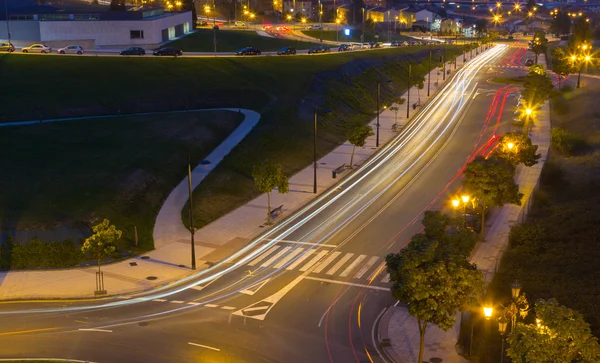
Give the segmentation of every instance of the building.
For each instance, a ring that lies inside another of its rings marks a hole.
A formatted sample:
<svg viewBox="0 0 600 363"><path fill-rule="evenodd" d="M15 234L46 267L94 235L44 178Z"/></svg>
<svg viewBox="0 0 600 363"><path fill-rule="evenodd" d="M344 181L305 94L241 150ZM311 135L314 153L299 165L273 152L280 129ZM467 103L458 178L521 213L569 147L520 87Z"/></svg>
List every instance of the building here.
<svg viewBox="0 0 600 363"><path fill-rule="evenodd" d="M377 23L389 22L391 23L395 22L400 23L400 20L403 16L401 12L407 8L398 9L379 7L375 7L373 8L367 9L366 14L366 19L369 19Z"/></svg>
<svg viewBox="0 0 600 363"><path fill-rule="evenodd" d="M387 8L388 6L388 1L386 0L363 0L365 7L369 8L370 7L374 7Z"/></svg>
<svg viewBox="0 0 600 363"><path fill-rule="evenodd" d="M292 0L294 1L283 1L283 14L294 14L294 17L312 18L313 13L318 14L314 8L313 10L313 5L312 1L305 1L297 0L299 1Z"/></svg>
<svg viewBox="0 0 600 363"><path fill-rule="evenodd" d="M470 22L464 22L461 28L462 36L466 38L472 38L476 37L476 33L475 24Z"/></svg>
<svg viewBox="0 0 600 363"><path fill-rule="evenodd" d="M77 6L72 8L33 5L26 7L12 8L5 14L0 15L0 20L5 20L8 15L7 27L0 26L0 39L8 40L10 31L10 40L16 47L29 45L33 43L43 43L55 48L75 43L87 49L118 47L124 47L134 45L149 48L154 48L165 42L188 33L192 30L192 15L191 11L181 12L165 12L163 8L149 8L129 9L129 11L110 11L108 7Z"/></svg>
<svg viewBox="0 0 600 363"><path fill-rule="evenodd" d="M459 34L460 32L460 23L457 21L453 19L443 19L440 23L440 32L445 35L452 35Z"/></svg>

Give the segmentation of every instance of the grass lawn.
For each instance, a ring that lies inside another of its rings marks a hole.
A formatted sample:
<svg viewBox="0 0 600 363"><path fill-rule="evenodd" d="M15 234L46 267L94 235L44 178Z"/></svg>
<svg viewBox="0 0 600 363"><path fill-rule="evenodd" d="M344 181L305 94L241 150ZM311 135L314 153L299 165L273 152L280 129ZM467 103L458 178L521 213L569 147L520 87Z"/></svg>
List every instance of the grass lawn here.
<svg viewBox="0 0 600 363"><path fill-rule="evenodd" d="M300 49L306 49L319 44L294 40L267 37L259 35L256 31L248 30L219 30L217 33L217 52L233 52L242 48L252 46L264 52L269 51L276 51L286 46L291 46ZM185 52L214 52L213 34L213 30L203 29L198 29L196 32L174 41L167 45L181 49Z"/></svg>
<svg viewBox="0 0 600 363"><path fill-rule="evenodd" d="M237 107L253 109L262 114L261 121L242 143L220 164L194 192L196 225L200 227L256 196L251 176L252 165L269 158L281 164L289 175L309 164L312 158L312 109L315 102L330 109L331 113L320 119L318 154L323 155L345 140L345 132L348 122L366 122L373 117L377 76L383 71L393 82L382 86L382 104L399 94L405 84L406 60L419 61L429 55L426 47L407 47L366 52L351 52L311 57L206 58L198 59L75 57L33 57L14 54L0 54L0 79L10 86L0 88L3 106L0 110L0 121L155 111L221 107ZM82 130L93 126L93 122L58 124L0 130L4 154L15 158L3 160L2 213L16 215L14 219L49 225L82 218L140 214L142 222L123 219L126 238L132 240L131 224L142 223L147 229L146 236L151 235L150 221L155 217L159 203L185 174L185 152L188 144L180 139L164 140L149 127L139 135L132 123L124 123L124 118L98 121L96 129ZM102 195L119 196L131 174L139 169L142 176L158 184L150 198L154 209L147 208L143 197L113 206ZM105 138L92 140L99 149L111 151L105 155L89 146L81 159L76 152L85 143L78 139L94 134ZM80 180L68 175L76 166L93 174ZM162 143L166 149L153 150L143 143L144 136ZM187 125L183 122L162 124L156 119L157 130L170 135L165 126ZM93 177L101 165L118 174ZM68 87L39 87L40 80L50 86L67 80ZM38 164L26 164L29 174L19 169L26 160ZM195 161L202 160L203 150L194 153ZM424 70L419 65L413 65L413 75ZM214 144L195 145L209 151ZM73 195L61 200L67 190L73 190ZM87 198L81 206L75 202L77 198ZM40 199L27 196L33 190ZM49 161L50 157L67 159ZM111 182L104 186L100 180ZM95 202L99 207L90 209ZM161 171L168 165L168 172Z"/></svg>
<svg viewBox="0 0 600 363"><path fill-rule="evenodd" d="M600 276L598 268L600 264L600 195L598 191L600 184L600 107L596 100L600 97L600 81L585 79L585 88L571 92L565 92L562 97L553 101L551 113L553 128L563 128L570 136L569 143L576 147L573 151L565 153L558 150L554 141L548 162L544 166L539 190L535 195L535 201L526 223L513 229L510 238L511 245L501 264L499 273L489 288L496 297L494 301L500 302L510 297L510 283L516 279L523 284L523 289L531 304L538 299L555 297L562 304L582 313L596 336L600 336Z"/></svg>
<svg viewBox="0 0 600 363"><path fill-rule="evenodd" d="M350 36L344 35L343 26L340 26L338 35L335 30L323 30L322 32L319 30L310 30L302 31L305 35L319 39L322 35L323 40L346 42L360 42L361 29L351 29ZM387 32L380 32L379 37L377 41L384 42L395 40L415 40L407 36L391 33L391 39L388 39ZM367 30L365 34L364 42L369 42L376 41L375 33Z"/></svg>
<svg viewBox="0 0 600 363"><path fill-rule="evenodd" d="M97 119L0 128L0 152L5 156L0 163L4 175L0 180L0 189L11 192L0 193L1 217L6 226L7 220L32 227L44 227L53 222L65 222L90 221L105 217L126 232L126 236L132 236L133 226L138 226L140 248L146 250L152 247L152 228L159 209L168 194L186 175L188 151L192 158L192 163L198 163L235 129L244 118L236 112L220 111L208 111Z"/></svg>

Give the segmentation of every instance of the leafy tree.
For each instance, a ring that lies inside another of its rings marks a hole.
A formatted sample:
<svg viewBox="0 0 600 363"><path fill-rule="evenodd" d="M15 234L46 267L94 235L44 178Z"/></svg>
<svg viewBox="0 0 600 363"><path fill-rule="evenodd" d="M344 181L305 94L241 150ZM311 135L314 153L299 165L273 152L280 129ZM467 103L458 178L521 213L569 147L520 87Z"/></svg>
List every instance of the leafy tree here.
<svg viewBox="0 0 600 363"><path fill-rule="evenodd" d="M476 32L480 38L481 38L487 29L488 25L488 21L485 19L484 18L480 18L475 21L475 28Z"/></svg>
<svg viewBox="0 0 600 363"><path fill-rule="evenodd" d="M541 74L538 67L533 67L525 78L523 86L524 89L522 93L523 98L527 101L527 105L532 108L538 107L551 97L554 86L550 78L545 71Z"/></svg>
<svg viewBox="0 0 600 363"><path fill-rule="evenodd" d="M353 168L353 158L356 146L363 147L365 144L368 137L374 135L373 131L371 126L358 123L353 123L349 128L347 132L347 137L350 142L353 146L350 163L350 167Z"/></svg>
<svg viewBox="0 0 600 363"><path fill-rule="evenodd" d="M523 194L519 192L518 185L514 182L515 168L509 161L500 158L492 157L487 159L481 156L477 156L474 160L466 165L462 185L464 189L472 197L479 201L481 205L481 234L484 235L485 215L486 208L497 206L501 206L508 203L520 205Z"/></svg>
<svg viewBox="0 0 600 363"><path fill-rule="evenodd" d="M418 103L421 104L420 99L420 89L421 91L424 87L424 77L423 79L419 81L416 85L417 86L418 98Z"/></svg>
<svg viewBox="0 0 600 363"><path fill-rule="evenodd" d="M262 193L266 193L268 197L267 224L271 224L271 211L270 194L273 189L277 188L280 194L286 194L289 190L289 185L288 178L282 172L282 166L271 161L266 161L258 165L254 166L252 173L256 187Z"/></svg>
<svg viewBox="0 0 600 363"><path fill-rule="evenodd" d="M498 158L506 160L515 166L521 163L529 167L536 164L541 156L541 154L537 153L538 146L532 144L530 137L526 134L510 132L501 137L499 143L499 147L495 149L493 155Z"/></svg>
<svg viewBox="0 0 600 363"><path fill-rule="evenodd" d="M545 53L547 49L547 45L548 41L545 36L545 32L541 31L535 33L533 39L532 50L535 54L535 62L536 66L538 64L538 60L539 54Z"/></svg>
<svg viewBox="0 0 600 363"><path fill-rule="evenodd" d="M584 43L591 43L592 37L592 30L589 22L583 17L579 17L574 20L573 25L572 32L572 36L570 40L570 47L575 48L580 45Z"/></svg>
<svg viewBox="0 0 600 363"><path fill-rule="evenodd" d="M443 259L438 257L439 242L428 238L423 234L416 234L407 246L397 254L389 254L386 258L387 269L393 282L392 294L395 299L408 305L409 314L417 319L420 336L419 362L423 362L423 354L426 329L428 324L434 324L446 331L454 326L456 313L476 304L483 291L484 284L482 272L464 258Z"/></svg>
<svg viewBox="0 0 600 363"><path fill-rule="evenodd" d="M564 35L569 35L571 28L571 18L566 11L558 11L555 17L552 21L550 27L550 31L554 34L559 36Z"/></svg>
<svg viewBox="0 0 600 363"><path fill-rule="evenodd" d="M564 49L560 47L555 47L552 52L552 61L553 71L558 74L559 78L559 88L561 88L560 82L562 78L566 78L570 74L575 73L577 70L572 60L568 56L564 50Z"/></svg>
<svg viewBox="0 0 600 363"><path fill-rule="evenodd" d="M508 356L516 363L540 363L561 362L568 363L572 362L591 363L600 361L600 347L596 338L591 333L590 327L581 314L564 306L559 305L555 299L537 301L535 305L536 322L532 324L517 323L515 329L508 337L509 347L507 351Z"/></svg>
<svg viewBox="0 0 600 363"><path fill-rule="evenodd" d="M397 119L398 113L400 110L401 109L397 106L391 106L389 109L395 113L394 124L397 124Z"/></svg>
<svg viewBox="0 0 600 363"><path fill-rule="evenodd" d="M98 270L100 273L100 261L104 258L111 256L116 250L118 240L122 237L122 231L118 230L114 225L111 225L108 219L104 219L102 222L92 227L93 234L85 240L81 248L82 253L85 254L89 253L93 258L97 260Z"/></svg>
<svg viewBox="0 0 600 363"><path fill-rule="evenodd" d="M465 226L463 218L453 218L439 211L425 211L422 222L424 229L423 233L428 239L436 241L439 243L437 251L440 258L455 258L453 257L465 258L469 256L476 242L477 238L476 234L470 229Z"/></svg>

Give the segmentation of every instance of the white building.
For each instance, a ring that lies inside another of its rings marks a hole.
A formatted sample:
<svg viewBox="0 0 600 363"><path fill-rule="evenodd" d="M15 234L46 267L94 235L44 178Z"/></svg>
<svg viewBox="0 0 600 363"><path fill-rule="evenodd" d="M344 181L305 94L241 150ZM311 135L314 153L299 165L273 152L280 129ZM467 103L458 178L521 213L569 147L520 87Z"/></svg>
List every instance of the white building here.
<svg viewBox="0 0 600 363"><path fill-rule="evenodd" d="M99 11L92 8L87 12L63 10L46 6L35 6L27 8L11 10L8 23L11 41L16 47L37 43L44 43L53 47L57 47L75 43L87 49L119 47L124 47L134 45L153 49L163 43L190 32L192 28L192 15L191 11L183 12L166 12L161 8L143 9L135 11ZM0 31L0 39L8 40L7 27L1 26Z"/></svg>

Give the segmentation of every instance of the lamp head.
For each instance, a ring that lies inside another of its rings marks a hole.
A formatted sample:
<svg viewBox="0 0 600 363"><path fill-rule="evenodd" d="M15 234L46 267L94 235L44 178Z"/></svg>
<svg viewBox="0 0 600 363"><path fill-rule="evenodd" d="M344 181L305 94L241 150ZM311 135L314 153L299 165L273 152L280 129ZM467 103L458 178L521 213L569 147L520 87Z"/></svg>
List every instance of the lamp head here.
<svg viewBox="0 0 600 363"><path fill-rule="evenodd" d="M483 309L486 320L489 320L493 315L493 307L491 306L485 306Z"/></svg>
<svg viewBox="0 0 600 363"><path fill-rule="evenodd" d="M465 202L465 204L469 202L470 197L467 195L462 195L461 198L463 202L464 204Z"/></svg>

